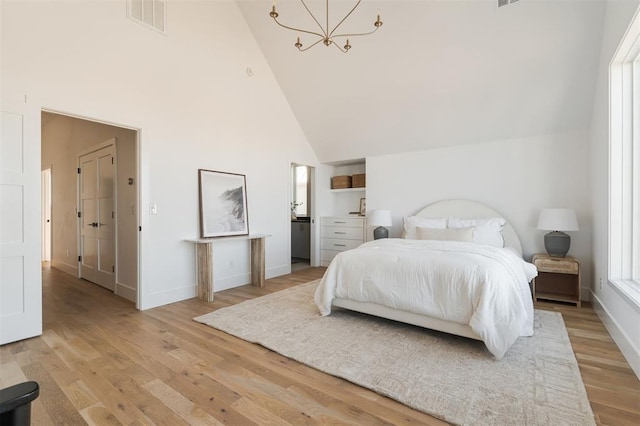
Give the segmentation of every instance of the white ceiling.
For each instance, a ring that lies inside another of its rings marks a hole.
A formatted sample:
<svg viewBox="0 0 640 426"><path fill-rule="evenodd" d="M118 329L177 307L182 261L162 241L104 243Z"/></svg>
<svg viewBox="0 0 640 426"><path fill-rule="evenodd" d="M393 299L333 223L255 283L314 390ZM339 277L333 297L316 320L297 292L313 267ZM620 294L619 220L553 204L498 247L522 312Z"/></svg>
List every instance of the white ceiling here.
<svg viewBox="0 0 640 426"><path fill-rule="evenodd" d="M523 0L498 10L496 0L386 1L364 1L344 25L344 30L355 32L372 29L378 9L385 24L373 35L351 39L352 49L347 55L321 44L301 54L293 45L297 35L276 25L268 15L271 1L238 0L239 7L262 50L290 105L320 160L324 162L337 162L377 155L556 133L588 128L591 118L605 7L601 0ZM282 23L311 29L313 22L305 15L299 1L276 1ZM337 10L355 2L332 1L331 5ZM319 6L323 17L324 1L310 0L313 7ZM309 38L301 37L304 44L309 45Z"/></svg>

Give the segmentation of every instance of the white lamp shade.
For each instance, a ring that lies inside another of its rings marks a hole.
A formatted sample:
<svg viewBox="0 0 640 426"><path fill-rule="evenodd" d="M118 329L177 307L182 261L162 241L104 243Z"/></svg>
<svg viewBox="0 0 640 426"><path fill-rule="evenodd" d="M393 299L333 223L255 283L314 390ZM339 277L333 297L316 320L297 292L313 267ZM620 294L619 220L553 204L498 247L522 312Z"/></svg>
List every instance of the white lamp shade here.
<svg viewBox="0 0 640 426"><path fill-rule="evenodd" d="M541 211L538 223L537 228L541 230L556 231L578 231L579 229L575 211L571 209L551 208L553 209L544 209Z"/></svg>
<svg viewBox="0 0 640 426"><path fill-rule="evenodd" d="M367 219L368 225L375 226L392 226L392 220L391 216L390 211L386 210L373 210L367 214Z"/></svg>

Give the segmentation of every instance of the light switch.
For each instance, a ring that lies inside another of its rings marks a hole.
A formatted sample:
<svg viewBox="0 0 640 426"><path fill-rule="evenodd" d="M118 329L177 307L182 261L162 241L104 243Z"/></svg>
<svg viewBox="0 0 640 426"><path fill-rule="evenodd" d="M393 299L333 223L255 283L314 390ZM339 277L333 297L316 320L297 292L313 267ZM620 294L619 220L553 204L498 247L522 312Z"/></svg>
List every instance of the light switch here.
<svg viewBox="0 0 640 426"><path fill-rule="evenodd" d="M158 209L157 204L153 203L150 206L150 213L153 215L157 215L158 211Z"/></svg>

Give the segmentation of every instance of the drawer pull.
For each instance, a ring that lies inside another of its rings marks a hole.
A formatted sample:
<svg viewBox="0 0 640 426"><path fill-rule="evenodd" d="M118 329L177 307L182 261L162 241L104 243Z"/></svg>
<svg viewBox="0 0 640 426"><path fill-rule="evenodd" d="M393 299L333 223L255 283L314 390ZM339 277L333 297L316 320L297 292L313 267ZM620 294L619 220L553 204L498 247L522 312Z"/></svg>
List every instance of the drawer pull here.
<svg viewBox="0 0 640 426"><path fill-rule="evenodd" d="M344 244L334 244L334 246L339 247L346 247L346 245Z"/></svg>
<svg viewBox="0 0 640 426"><path fill-rule="evenodd" d="M334 234L338 234L343 235L348 234L345 232L341 232L335 231Z"/></svg>
<svg viewBox="0 0 640 426"><path fill-rule="evenodd" d="M335 221L332 223L337 224L345 224L348 222L342 221Z"/></svg>

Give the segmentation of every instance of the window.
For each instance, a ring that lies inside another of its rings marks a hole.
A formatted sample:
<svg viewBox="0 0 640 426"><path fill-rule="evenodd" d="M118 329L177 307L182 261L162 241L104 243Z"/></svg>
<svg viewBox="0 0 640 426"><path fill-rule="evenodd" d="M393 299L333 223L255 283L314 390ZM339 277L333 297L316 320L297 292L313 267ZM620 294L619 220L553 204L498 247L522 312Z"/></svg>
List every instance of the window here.
<svg viewBox="0 0 640 426"><path fill-rule="evenodd" d="M616 287L629 297L640 303L640 17L636 15L620 45L610 66L610 155L609 178L610 184L609 213L609 280Z"/></svg>

